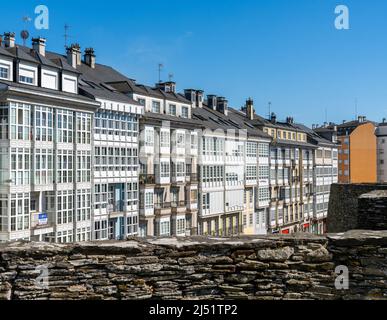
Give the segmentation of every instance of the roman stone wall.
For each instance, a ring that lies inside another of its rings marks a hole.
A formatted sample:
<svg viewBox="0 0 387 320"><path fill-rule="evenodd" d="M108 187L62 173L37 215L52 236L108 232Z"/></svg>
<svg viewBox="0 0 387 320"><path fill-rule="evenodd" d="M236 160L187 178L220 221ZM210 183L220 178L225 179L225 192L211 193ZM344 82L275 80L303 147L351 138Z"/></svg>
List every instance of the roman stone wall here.
<svg viewBox="0 0 387 320"><path fill-rule="evenodd" d="M368 200L358 199L363 195L375 191L387 190L387 184L332 184L331 189L329 207L327 219L327 229L329 233L345 232L349 230L359 229L376 230L387 229L387 227L378 227L372 223L384 217L380 215L385 213L383 207L387 210L387 201L380 199L378 206L374 206L372 201L376 199L378 195L374 196L372 200ZM373 216L366 215L366 210L368 213L373 212ZM371 218L367 223L368 216ZM364 201L362 206L360 203Z"/></svg>
<svg viewBox="0 0 387 320"><path fill-rule="evenodd" d="M199 237L178 240L173 238L163 239L131 240L120 242L109 242L68 245L20 242L0 245L0 299L198 299L383 299L387 299L387 231L352 231L344 234L333 234L326 237L319 237L308 234L297 234L289 236L267 236L226 239L215 239ZM334 270L339 266L349 269L349 286L347 290L338 290L335 286L337 275Z"/></svg>

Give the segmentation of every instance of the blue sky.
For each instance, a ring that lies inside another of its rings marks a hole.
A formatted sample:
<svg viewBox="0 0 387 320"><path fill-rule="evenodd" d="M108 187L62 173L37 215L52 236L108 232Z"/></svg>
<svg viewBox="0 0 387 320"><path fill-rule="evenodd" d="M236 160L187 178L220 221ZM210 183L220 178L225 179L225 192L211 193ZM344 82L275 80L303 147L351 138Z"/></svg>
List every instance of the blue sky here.
<svg viewBox="0 0 387 320"><path fill-rule="evenodd" d="M276 112L280 120L291 114L296 121L311 124L324 122L327 114L327 120L338 122L355 118L355 102L357 98L358 113L380 122L387 113L387 1L383 0L239 0L216 0L120 1L44 0L40 1L25 0L21 1L2 1L1 8L0 32L15 31L18 35L23 27L22 16L34 17L34 7L39 4L46 4L50 11L50 29L46 31L35 30L31 22L27 26L33 36L41 35L47 38L48 50L64 52L64 23L70 24L70 42L79 42L83 48L94 47L97 55L97 62L114 66L122 72L141 83L152 85L158 80L158 63L164 63L163 80L167 79L169 73L173 73L179 90L190 87L206 90L206 94L217 94L227 97L233 107L240 107L248 96L254 97L257 114L266 116L268 112L268 102L272 101L272 111ZM341 4L347 5L350 11L350 30L338 30L334 28L335 7Z"/></svg>

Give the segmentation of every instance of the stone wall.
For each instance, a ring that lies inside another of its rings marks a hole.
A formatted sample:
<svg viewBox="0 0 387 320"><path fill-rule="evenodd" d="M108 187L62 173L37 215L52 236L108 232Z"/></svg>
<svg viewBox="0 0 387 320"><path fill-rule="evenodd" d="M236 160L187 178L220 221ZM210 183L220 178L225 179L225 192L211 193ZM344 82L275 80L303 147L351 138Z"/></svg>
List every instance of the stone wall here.
<svg viewBox="0 0 387 320"><path fill-rule="evenodd" d="M374 228L368 223L364 224L364 220L367 216L363 216L363 225L359 223L359 202L358 198L362 195L377 190L387 190L387 184L332 184L331 189L329 207L327 219L327 229L329 233L345 232L349 230L359 229L380 230L380 228Z"/></svg>
<svg viewBox="0 0 387 320"><path fill-rule="evenodd" d="M387 190L379 190L377 191L373 191L369 193L361 195L358 200L358 229L381 230L387 230Z"/></svg>
<svg viewBox="0 0 387 320"><path fill-rule="evenodd" d="M353 231L348 233L319 237L307 234L298 234L290 236L269 236L228 239L213 239L197 237L179 240L171 238L165 239L130 240L122 242L89 243L72 245L59 245L39 243L16 243L0 246L0 299L185 299L337 299L387 299L387 231ZM338 264L349 267L349 290L337 290L334 285L336 277L335 268Z"/></svg>

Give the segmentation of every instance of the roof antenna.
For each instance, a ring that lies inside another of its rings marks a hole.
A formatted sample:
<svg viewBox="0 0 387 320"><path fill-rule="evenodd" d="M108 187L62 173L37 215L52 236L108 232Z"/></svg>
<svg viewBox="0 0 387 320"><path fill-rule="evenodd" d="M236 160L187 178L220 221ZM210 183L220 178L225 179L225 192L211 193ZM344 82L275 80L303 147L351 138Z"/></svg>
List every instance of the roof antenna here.
<svg viewBox="0 0 387 320"><path fill-rule="evenodd" d="M158 67L159 79L159 83L163 82L161 80L161 73L164 66L162 63L159 63Z"/></svg>
<svg viewBox="0 0 387 320"><path fill-rule="evenodd" d="M271 115L271 110L272 102L269 102L268 105L268 113L269 111L268 115L268 119L270 119Z"/></svg>
<svg viewBox="0 0 387 320"><path fill-rule="evenodd" d="M27 24L33 20L28 16L24 16L22 19L24 23L25 27L24 30L21 31L21 37L23 40L23 46L26 46L26 41L29 37L29 33L27 29Z"/></svg>
<svg viewBox="0 0 387 320"><path fill-rule="evenodd" d="M358 118L358 100L359 99L355 98L355 120L359 119Z"/></svg>
<svg viewBox="0 0 387 320"><path fill-rule="evenodd" d="M70 37L69 32L70 26L67 24L65 24L64 27L64 34L65 48L67 48L68 44L68 40Z"/></svg>
<svg viewBox="0 0 387 320"><path fill-rule="evenodd" d="M172 82L174 77L174 74L170 73L168 76L169 80L169 82Z"/></svg>

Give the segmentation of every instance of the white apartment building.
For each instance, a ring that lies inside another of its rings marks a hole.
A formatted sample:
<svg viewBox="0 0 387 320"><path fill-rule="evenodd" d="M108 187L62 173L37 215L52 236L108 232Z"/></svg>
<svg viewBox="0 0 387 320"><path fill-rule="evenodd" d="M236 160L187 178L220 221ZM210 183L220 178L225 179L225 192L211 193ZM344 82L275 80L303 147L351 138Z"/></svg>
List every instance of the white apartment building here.
<svg viewBox="0 0 387 320"><path fill-rule="evenodd" d="M16 46L14 34L6 33L4 45L0 49L0 174L0 241L9 241L23 239L61 242L86 241L91 239L92 221L91 205L92 193L92 150L93 140L92 127L93 115L99 104L91 99L78 94L78 83L79 72L66 62L66 58L50 59L46 57L44 38L33 39L33 49Z"/></svg>
<svg viewBox="0 0 387 320"><path fill-rule="evenodd" d="M303 130L307 133L309 142L317 147L314 152L313 185L314 196L313 203L313 216L308 230L313 233L318 234L322 234L326 233L326 219L327 219L331 185L338 182L338 146L336 137L334 135L323 137L312 130L303 125L297 124L295 126Z"/></svg>
<svg viewBox="0 0 387 320"><path fill-rule="evenodd" d="M261 197L265 195L264 189L268 189L268 176L265 176L263 168L268 168L268 153L270 137L262 132L254 130L242 121L237 111L228 108L228 102L225 98L209 95L205 104L200 105L193 110L194 118L200 121L203 125L199 148L199 221L198 225L199 234L206 235L225 236L243 234L256 234L265 233L266 227L266 210L269 200Z"/></svg>
<svg viewBox="0 0 387 320"><path fill-rule="evenodd" d="M314 219L311 230L313 233L322 234L326 233L326 220L328 212L331 185L338 182L338 150L337 146L321 143L319 143L318 148L315 152L315 160L314 177L315 181L314 186L315 191L314 210Z"/></svg>
<svg viewBox="0 0 387 320"><path fill-rule="evenodd" d="M271 137L270 150L270 155L268 161L268 167L261 168L261 173L265 177L269 177L269 193L266 186L262 192L261 197L269 200L267 220L267 233L279 233L286 234L301 231L309 231L310 222L313 217L313 151L316 147L308 142L306 132L296 127L293 122L293 119L289 117L286 122L278 122L274 114L267 120L254 114L254 110L245 109L245 121L255 129L262 131Z"/></svg>
<svg viewBox="0 0 387 320"><path fill-rule="evenodd" d="M377 175L378 183L386 183L387 181L387 123L384 122L379 124L375 132L375 134L377 138Z"/></svg>
<svg viewBox="0 0 387 320"><path fill-rule="evenodd" d="M107 84L117 72L111 68L97 63L93 49L86 49L83 60L79 45L73 45L67 48L67 56L46 51L45 40L41 38L33 39L33 49L15 45L14 34L6 34L4 45L0 48L1 132L1 182L0 241L27 239L60 242L117 239L138 235L139 213L138 150L139 140L139 119L145 110L142 105Z"/></svg>
<svg viewBox="0 0 387 320"><path fill-rule="evenodd" d="M308 231L320 234L324 232L331 184L337 182L338 167L336 141L326 140L305 126L295 124L292 118L280 123L273 114L268 121L254 114L253 100L249 99L240 112L229 107L226 98L210 95L205 99L202 90L186 89L183 94L176 93L176 82L161 82L152 87L138 84L110 67L97 63L93 48L86 49L82 60L80 45L69 46L65 55L46 51L46 40L41 38L33 39L32 48L16 45L14 34L6 33L0 49L0 242L24 239L65 243L79 241L117 239L124 239L129 236L177 236L202 235L225 236L244 234L288 233ZM377 131L380 180L384 180L384 144L387 133L382 124Z"/></svg>
<svg viewBox="0 0 387 320"><path fill-rule="evenodd" d="M136 84L133 80L123 77L119 80L117 76L116 81L112 81L111 85L140 103L144 106L145 112L140 122L141 139L140 148L140 198L141 202L140 213L140 228L139 232L141 236L184 236L195 235L197 231L198 187L197 167L198 147L198 133L199 123L192 119L192 103L187 98L189 89L184 96L175 92L176 84L172 82L157 83L155 88Z"/></svg>
<svg viewBox="0 0 387 320"><path fill-rule="evenodd" d="M121 93L106 83L116 71L111 68L96 63L94 49L90 48L85 50L84 62L77 58L78 63L76 67L81 73L79 81L79 89L82 94L95 100L99 103L100 107L95 114L93 126L94 142L94 159L93 164L94 168L93 201L93 239L97 240L116 239L125 239L129 236L137 236L139 231L139 182L138 178L139 170L138 156L139 150L139 119L144 112L144 107L130 97ZM77 51L77 56L81 53Z"/></svg>

